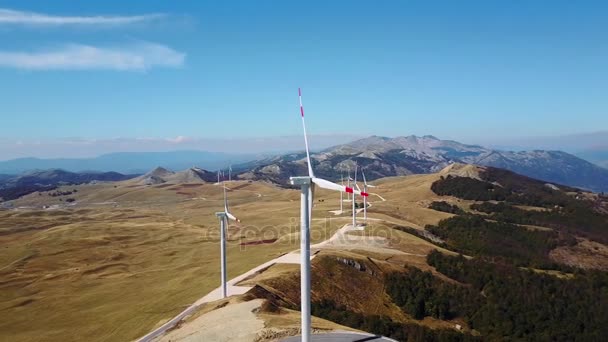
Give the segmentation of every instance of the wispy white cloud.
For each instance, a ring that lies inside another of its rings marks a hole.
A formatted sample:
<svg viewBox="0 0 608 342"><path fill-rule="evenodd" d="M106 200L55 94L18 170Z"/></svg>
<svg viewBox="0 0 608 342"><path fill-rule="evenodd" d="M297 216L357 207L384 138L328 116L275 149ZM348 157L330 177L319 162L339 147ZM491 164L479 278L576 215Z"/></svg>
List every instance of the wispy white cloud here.
<svg viewBox="0 0 608 342"><path fill-rule="evenodd" d="M177 144L186 142L194 140L192 139L181 135L174 138L166 138L165 140L168 142Z"/></svg>
<svg viewBox="0 0 608 342"><path fill-rule="evenodd" d="M123 70L131 70L140 71L147 70L153 67L178 67L183 65L185 58L185 54L174 50L164 45L146 42L139 42L127 46L111 47L98 47L86 45L72 44L65 45L53 50L33 52L0 51L0 67L7 67L31 70L84 70L88 69Z"/></svg>
<svg viewBox="0 0 608 342"><path fill-rule="evenodd" d="M152 14L129 16L58 16L41 13L29 12L0 8L0 24L21 25L59 26L64 25L124 25L138 23L155 20L164 17L164 14Z"/></svg>

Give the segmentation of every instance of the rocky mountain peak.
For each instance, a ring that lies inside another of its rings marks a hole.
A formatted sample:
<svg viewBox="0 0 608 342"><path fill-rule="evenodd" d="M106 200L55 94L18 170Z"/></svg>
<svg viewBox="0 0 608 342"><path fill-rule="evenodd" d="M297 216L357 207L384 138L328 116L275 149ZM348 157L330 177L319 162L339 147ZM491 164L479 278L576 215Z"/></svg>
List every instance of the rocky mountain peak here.
<svg viewBox="0 0 608 342"><path fill-rule="evenodd" d="M506 169L537 179L598 191L608 191L608 170L602 168L565 152L536 150L515 152L494 150L475 145L464 144L450 140L442 140L431 135L419 136L412 135L392 138L379 136L372 136L327 149L311 156L316 174L321 177L333 180L339 180L341 174L349 171L353 172L355 164L366 169L366 175L370 180L382 177L437 172L454 163L490 166ZM307 174L306 160L304 153L294 153L260 161L247 173L247 179L261 179L286 184L290 176ZM475 178L475 170L464 168L463 174ZM455 164L454 169L460 168Z"/></svg>

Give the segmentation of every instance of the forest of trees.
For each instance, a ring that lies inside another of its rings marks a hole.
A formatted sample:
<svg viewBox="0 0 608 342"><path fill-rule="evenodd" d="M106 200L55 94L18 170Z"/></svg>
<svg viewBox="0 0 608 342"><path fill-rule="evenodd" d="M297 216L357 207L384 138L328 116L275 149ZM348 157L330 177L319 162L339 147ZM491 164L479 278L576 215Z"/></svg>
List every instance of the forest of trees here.
<svg viewBox="0 0 608 342"><path fill-rule="evenodd" d="M451 204L445 201L433 201L429 206L429 208L435 210L448 213L457 214L463 214L466 212L465 211L456 205Z"/></svg>
<svg viewBox="0 0 608 342"><path fill-rule="evenodd" d="M416 268L411 267L406 273L396 272L386 275L386 291L391 297L394 303L406 312L416 319L423 319L426 315L444 320L448 320L463 316L469 312L475 307L479 306L482 298L474 291L468 287L454 285L439 279L434 276L429 272L424 272Z"/></svg>
<svg viewBox="0 0 608 342"><path fill-rule="evenodd" d="M486 201L492 200L497 201L506 201L513 204L534 206L551 208L555 206L563 207L583 202L563 191L568 191L575 192L580 190L564 187L560 190L556 190L542 182L519 175L513 173L509 171L489 168L489 170L480 174L484 180L449 175L441 178L432 184L431 188L436 194L453 196L467 200ZM586 202L583 206L588 206Z"/></svg>
<svg viewBox="0 0 608 342"><path fill-rule="evenodd" d="M556 266L548 258L549 251L559 245L564 245L573 243L569 239L565 239L556 232L550 231L531 230L509 223L488 221L478 215L462 215L442 220L435 226L426 226L427 230L445 240L450 248L459 252L475 256L492 257L521 266L552 267Z"/></svg>
<svg viewBox="0 0 608 342"><path fill-rule="evenodd" d="M464 334L454 330L442 329L431 329L418 324L397 322L393 321L389 317L374 315L365 315L348 310L347 308L329 300L324 300L317 302L312 302L311 307L313 316L324 318L340 324L372 333L392 338L399 341L416 342L448 342L471 341L479 341L480 339L468 334Z"/></svg>
<svg viewBox="0 0 608 342"><path fill-rule="evenodd" d="M482 258L467 259L462 256L449 256L433 250L427 257L427 262L439 272L459 282L448 281L413 267L408 267L402 272L389 273L385 277L385 290L395 304L412 317L419 320L429 316L444 320L459 318L464 320L470 328L480 333L481 337L448 329L433 330L417 324L397 322L387 317L358 313L327 299L312 303L312 314L340 324L403 341L471 341L475 340L496 341L514 340L581 341L602 341L608 334L606 320L608 316L608 276L607 272L577 270L569 277L560 277Z"/></svg>
<svg viewBox="0 0 608 342"><path fill-rule="evenodd" d="M596 203L581 196L574 196L547 186L542 182L501 170L494 170L485 174L489 182L465 177L444 177L433 183L431 189L439 195L449 195L468 200L485 201L505 201L498 203L486 203L472 205L471 209L490 214L489 218L499 221L511 223L536 225L555 229L568 233L583 236L602 243L608 243L608 215L601 213L597 208L602 203ZM533 206L547 208L542 211L526 210L515 207L515 205ZM490 182L490 180L501 183L500 187ZM565 188L574 193L575 189Z"/></svg>
<svg viewBox="0 0 608 342"><path fill-rule="evenodd" d="M483 181L467 177L456 177L449 175L446 177L442 177L431 185L431 190L437 194L443 196L452 196L468 200L484 201L493 200L504 201L507 197L507 192L502 189L502 188L490 183Z"/></svg>
<svg viewBox="0 0 608 342"><path fill-rule="evenodd" d="M471 209L489 214L490 219L503 222L541 226L559 230L565 233L580 235L602 243L608 243L608 218L604 215L585 207L581 205L568 205L563 208L553 209L549 209L542 211L521 209L509 204L503 202L497 203L486 202L472 205Z"/></svg>
<svg viewBox="0 0 608 342"><path fill-rule="evenodd" d="M490 262L481 258L467 259L461 256L450 256L434 251L427 258L428 263L447 276L469 286L480 295L472 298L470 293L454 290L430 291L424 292L433 302L434 306L450 306L452 302L465 301L477 301L475 305L461 305L453 307L456 312L461 313L471 327L481 333L485 340L542 340L565 341L603 341L608 334L608 304L608 272L577 270L572 278L563 278L520 268L507 264ZM420 285L424 284L424 278L414 274ZM457 287L459 285L440 285L445 286ZM407 294L409 290L400 291Z"/></svg>
<svg viewBox="0 0 608 342"><path fill-rule="evenodd" d="M43 191L47 191L52 190L58 187L54 185L23 185L23 186L4 188L0 188L0 198L6 201L13 200L31 193L38 191L42 192Z"/></svg>

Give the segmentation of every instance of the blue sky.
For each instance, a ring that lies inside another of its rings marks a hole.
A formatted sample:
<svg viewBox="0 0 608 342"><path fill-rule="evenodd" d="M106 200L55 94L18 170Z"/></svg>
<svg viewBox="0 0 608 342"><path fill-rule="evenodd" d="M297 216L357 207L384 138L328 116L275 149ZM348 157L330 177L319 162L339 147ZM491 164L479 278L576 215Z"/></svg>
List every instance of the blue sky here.
<svg viewBox="0 0 608 342"><path fill-rule="evenodd" d="M468 142L480 142L592 132L608 129L608 3L600 1L163 1L59 1L18 1L0 1L0 114L0 143L7 158L10 144L82 139L90 144L120 138L123 142L132 139L154 139L176 144L179 140L293 136L300 135L296 89L302 86L309 133L325 135L432 135Z"/></svg>

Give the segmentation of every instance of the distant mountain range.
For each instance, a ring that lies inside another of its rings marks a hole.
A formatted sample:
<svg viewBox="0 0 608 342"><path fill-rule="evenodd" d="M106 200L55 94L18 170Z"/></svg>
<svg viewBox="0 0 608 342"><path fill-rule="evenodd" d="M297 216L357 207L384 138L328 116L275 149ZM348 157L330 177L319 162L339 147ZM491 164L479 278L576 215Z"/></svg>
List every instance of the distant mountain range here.
<svg viewBox="0 0 608 342"><path fill-rule="evenodd" d="M0 161L0 174L10 174L15 175L35 170L60 169L73 172L92 171L98 171L107 172L111 171L129 174L138 173L142 174L158 166L173 170L181 170L196 166L212 170L220 168L225 168L232 163L241 163L253 160L261 156L253 154L235 154L200 151L175 151L171 152L125 152L106 154L92 158L60 158L54 159L22 158L5 161Z"/></svg>
<svg viewBox="0 0 608 342"><path fill-rule="evenodd" d="M367 179L375 179L384 177L435 172L454 162L502 168L537 179L599 192L608 192L608 170L566 152L537 150L512 152L486 148L478 145L469 145L449 140L444 140L429 135L421 137L409 136L392 138L373 136L326 149L312 155L315 171L320 176L338 181L354 170L355 164L365 168ZM307 174L304 152L292 153L258 159L253 155L242 155L194 151L178 151L173 152L116 153L88 159L41 159L29 158L0 162L0 184L5 190L15 184L32 189L33 184L41 184L47 187L63 182L72 184L96 180L120 180L133 177L117 173L103 173L93 172L75 173L71 170L121 171L128 174L142 174L152 169L138 181L142 184L174 183L216 181L216 174L207 170L225 167L232 162L235 178L272 181L281 184L287 184L290 176ZM5 175L31 169L53 169L45 172L33 172L17 177ZM607 157L603 155L594 155L595 159ZM66 170L56 170L57 166Z"/></svg>
<svg viewBox="0 0 608 342"><path fill-rule="evenodd" d="M596 149L598 150L587 150L583 152L580 152L576 153L577 156L589 161L590 161L598 165L608 169L608 149L606 150Z"/></svg>
<svg viewBox="0 0 608 342"><path fill-rule="evenodd" d="M136 175L125 175L115 172L88 172L76 173L58 169L51 169L49 170L30 172L17 176L4 176L0 180L0 199L7 200L11 200L36 191L46 191L55 189L58 185L77 184L88 183L94 181L118 181L125 180L138 176Z"/></svg>
<svg viewBox="0 0 608 342"><path fill-rule="evenodd" d="M327 149L312 155L315 170L317 175L339 181L341 174L345 176L354 170L355 164L365 168L366 176L370 179L419 173L429 173L438 171L451 163L457 162L502 168L537 179L597 191L608 191L608 170L565 152L539 150L515 152L494 150L475 145L468 145L449 140L442 140L429 135L420 137L412 136L392 138L373 136ZM283 183L288 181L289 176L307 174L304 153L292 153L238 166L241 171L240 177L248 179L260 179Z"/></svg>
<svg viewBox="0 0 608 342"><path fill-rule="evenodd" d="M198 183L213 182L217 181L217 173L208 171L197 167L193 167L179 172L174 172L161 167L158 167L153 170L135 179L139 184L148 185L167 183L172 183L176 184L183 183Z"/></svg>

